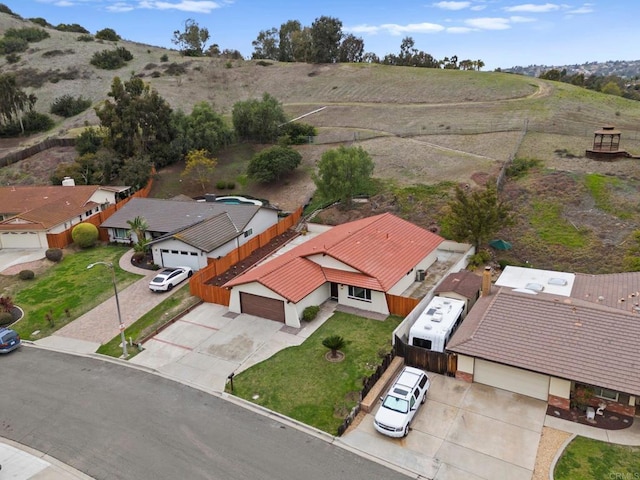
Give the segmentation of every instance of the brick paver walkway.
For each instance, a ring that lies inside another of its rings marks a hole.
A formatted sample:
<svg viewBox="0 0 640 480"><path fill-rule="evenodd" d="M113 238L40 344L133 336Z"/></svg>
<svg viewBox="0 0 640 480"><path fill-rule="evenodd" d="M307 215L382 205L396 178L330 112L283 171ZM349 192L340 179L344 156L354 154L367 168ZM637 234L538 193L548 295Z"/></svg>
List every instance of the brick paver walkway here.
<svg viewBox="0 0 640 480"><path fill-rule="evenodd" d="M54 333L57 336L104 344L120 334L115 298L113 296L93 309ZM170 292L154 293L149 290L149 282L156 272L142 269L133 266L130 261L133 249L122 256L119 263L120 267L133 273L144 275L141 279L118 293L122 319L126 327L130 325L169 296L176 292L177 288Z"/></svg>

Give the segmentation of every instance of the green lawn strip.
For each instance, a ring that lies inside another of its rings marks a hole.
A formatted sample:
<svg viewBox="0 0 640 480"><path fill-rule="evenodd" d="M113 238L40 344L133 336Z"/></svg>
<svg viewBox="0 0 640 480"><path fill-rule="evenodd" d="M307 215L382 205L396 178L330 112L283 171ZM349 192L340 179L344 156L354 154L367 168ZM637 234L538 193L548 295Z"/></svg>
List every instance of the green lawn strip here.
<svg viewBox="0 0 640 480"><path fill-rule="evenodd" d="M618 445L578 436L568 445L555 467L554 476L555 480L592 480L620 478L636 478L640 471L640 447L634 447Z"/></svg>
<svg viewBox="0 0 640 480"><path fill-rule="evenodd" d="M283 350L266 360L235 376L233 394L335 435L345 417L358 402L363 378L371 375L381 362L380 353L390 351L392 332L402 319L392 316L383 321L378 321L338 312L329 319L301 345ZM324 359L328 350L322 344L322 339L332 335L340 335L348 342L343 351L346 357L342 362L332 363Z"/></svg>
<svg viewBox="0 0 640 480"><path fill-rule="evenodd" d="M606 176L598 174L586 174L584 180L585 184L595 201L596 207L610 214L615 215L622 219L628 219L633 216L632 212L624 210L624 206L617 202L612 198L613 194L616 190L624 190L625 186L621 179L614 177Z"/></svg>
<svg viewBox="0 0 640 480"><path fill-rule="evenodd" d="M572 224L563 218L562 213L563 205L553 201L534 201L532 207L533 212L530 217L530 222L536 231L537 235L546 243L560 245L572 248L578 248L586 246L589 240L589 233L584 229L577 228Z"/></svg>
<svg viewBox="0 0 640 480"><path fill-rule="evenodd" d="M87 270L88 265L97 261L112 262L115 267L118 290L123 289L142 277L122 270L118 265L119 258L129 249L113 246L101 246L65 255L61 262L54 265L45 272L29 282L23 282L14 297L14 303L25 311L24 318L12 326L24 339L31 340L46 337L114 295L111 269L101 265ZM32 333L36 331L40 331L36 336Z"/></svg>
<svg viewBox="0 0 640 480"><path fill-rule="evenodd" d="M134 344L138 343L141 339L154 331L158 328L166 323L185 310L199 302L199 298L191 296L187 282L169 297L168 297L125 329L125 338L129 341L130 337ZM98 349L97 353L115 357L120 357L123 353L119 334L110 341L104 344ZM139 353L137 348L129 348L129 359Z"/></svg>

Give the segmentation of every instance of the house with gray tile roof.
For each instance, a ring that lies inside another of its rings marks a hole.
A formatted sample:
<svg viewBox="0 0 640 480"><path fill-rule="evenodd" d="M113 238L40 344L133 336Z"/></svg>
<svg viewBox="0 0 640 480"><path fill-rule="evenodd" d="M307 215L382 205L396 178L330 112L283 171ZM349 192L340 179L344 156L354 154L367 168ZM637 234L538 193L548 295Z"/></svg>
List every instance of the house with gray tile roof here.
<svg viewBox="0 0 640 480"><path fill-rule="evenodd" d="M181 201L143 198L134 198L99 226L108 230L110 241L123 243L138 242L127 221L139 217L144 218L149 226L146 234L156 264L164 267L177 266L187 266L197 270L206 266L209 258L221 257L263 232L278 222L278 210L271 207L245 204L235 205L218 202Z"/></svg>
<svg viewBox="0 0 640 480"><path fill-rule="evenodd" d="M485 291L447 345L447 350L456 354L458 363L456 377L493 386L547 401L553 407L568 409L579 391L589 391L593 395L589 402L595 409L602 407L623 415L633 416L640 398L640 350L637 343L640 338L640 272L603 275L589 275L507 267L494 286Z"/></svg>

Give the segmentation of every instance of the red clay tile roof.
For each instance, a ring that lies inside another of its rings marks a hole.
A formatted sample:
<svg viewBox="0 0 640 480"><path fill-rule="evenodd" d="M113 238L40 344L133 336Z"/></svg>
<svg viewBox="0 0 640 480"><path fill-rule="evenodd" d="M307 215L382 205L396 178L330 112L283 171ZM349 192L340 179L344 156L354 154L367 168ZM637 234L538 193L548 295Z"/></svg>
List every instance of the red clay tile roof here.
<svg viewBox="0 0 640 480"><path fill-rule="evenodd" d="M440 293L449 292L454 292L469 299L474 299L478 294L482 285L482 277L468 270L462 270L458 272L450 274L438 285L434 291L436 295Z"/></svg>
<svg viewBox="0 0 640 480"><path fill-rule="evenodd" d="M494 289L494 294L479 299L447 346L450 351L583 383L640 396L640 350L637 344L640 333L640 315L578 299L545 294L534 295L514 292L507 288Z"/></svg>
<svg viewBox="0 0 640 480"><path fill-rule="evenodd" d="M327 281L323 269L307 257L320 254L334 259L349 266L358 272L351 279L360 282L354 286L374 285L367 277L375 280L376 289L387 291L393 286L441 243L443 238L391 214L387 213L336 226L326 232L263 264L259 265L224 285L230 287L256 281L273 290L289 300L298 301ZM308 270L298 270L304 265ZM328 275L338 275L334 272ZM306 265L311 262L314 266Z"/></svg>
<svg viewBox="0 0 640 480"><path fill-rule="evenodd" d="M46 229L50 228L76 216L80 215L91 208L95 208L97 204L89 201L94 192L102 187L96 186L82 186L28 186L0 187L0 214L13 216L23 220L28 223L33 223L35 228L40 224ZM0 227L4 229L9 219ZM23 228L29 226L23 223Z"/></svg>

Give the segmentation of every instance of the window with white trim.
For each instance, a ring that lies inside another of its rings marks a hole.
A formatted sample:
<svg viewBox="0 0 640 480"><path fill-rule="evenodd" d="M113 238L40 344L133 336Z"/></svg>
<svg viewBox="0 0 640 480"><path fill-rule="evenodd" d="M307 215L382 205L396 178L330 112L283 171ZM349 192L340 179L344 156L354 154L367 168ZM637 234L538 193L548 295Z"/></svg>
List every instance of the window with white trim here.
<svg viewBox="0 0 640 480"><path fill-rule="evenodd" d="M114 238L117 239L128 239L129 237L129 230L127 229L120 228L116 228L112 231L114 231Z"/></svg>
<svg viewBox="0 0 640 480"><path fill-rule="evenodd" d="M594 394L596 397L617 402L618 401L619 393L615 391L597 387L598 388L594 388Z"/></svg>
<svg viewBox="0 0 640 480"><path fill-rule="evenodd" d="M358 300L369 302L371 302L371 290L360 287L350 286L348 288L348 297Z"/></svg>

